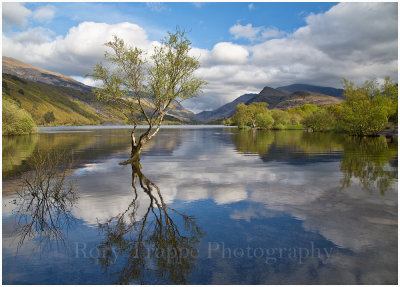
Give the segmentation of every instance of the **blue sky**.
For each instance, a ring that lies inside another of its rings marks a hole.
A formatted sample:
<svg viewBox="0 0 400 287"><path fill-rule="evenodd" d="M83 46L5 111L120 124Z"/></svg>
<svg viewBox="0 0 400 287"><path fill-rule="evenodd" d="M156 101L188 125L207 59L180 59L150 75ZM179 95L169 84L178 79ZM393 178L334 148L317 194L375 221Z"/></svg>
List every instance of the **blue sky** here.
<svg viewBox="0 0 400 287"><path fill-rule="evenodd" d="M50 21L42 23L42 26L50 29L58 35L65 35L71 27L75 26L84 21L105 22L111 24L128 21L137 24L145 29L153 40L158 40L164 36L166 31L173 31L178 26L191 31L190 37L195 47L211 49L215 43L223 41L233 41L233 36L228 32L231 26L238 23L245 24L251 23L256 26L274 27L286 32L291 33L305 24L305 16L311 13L321 13L326 11L336 4L328 2L318 3L264 3L260 2L252 3L243 2L225 3L202 2L194 3L184 3L180 2L168 3L130 3L123 2L119 3L26 3L25 6L31 10L35 10L41 7L52 6L57 16ZM237 43L246 44L247 40L239 39ZM38 24L32 21L27 27L33 27Z"/></svg>
<svg viewBox="0 0 400 287"><path fill-rule="evenodd" d="M201 67L197 74L209 83L201 97L185 102L185 106L195 112L212 109L232 100L245 93L258 92L265 86L276 87L296 83L341 87L341 81L344 77L359 83L373 79L381 80L387 75L397 80L398 61L397 48L397 30L398 24L397 3L336 3L332 2L316 3L296 3L230 2L215 3L211 2L195 3L176 2L146 3L142 2L130 3L44 3L3 3L3 56L10 56L32 65L73 77L92 85L96 84L89 78L83 78L84 74L89 73L94 64L101 61L104 51L103 43L109 40L113 34L117 34L131 44L150 50L153 42L163 38L167 31L173 31L178 27L186 29L193 44L193 55L200 57Z"/></svg>

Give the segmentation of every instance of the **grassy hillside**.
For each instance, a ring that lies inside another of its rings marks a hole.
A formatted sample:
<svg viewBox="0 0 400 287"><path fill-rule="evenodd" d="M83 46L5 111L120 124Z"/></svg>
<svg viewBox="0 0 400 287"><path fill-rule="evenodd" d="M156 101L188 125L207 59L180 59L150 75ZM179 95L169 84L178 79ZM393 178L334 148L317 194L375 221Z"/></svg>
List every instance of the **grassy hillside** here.
<svg viewBox="0 0 400 287"><path fill-rule="evenodd" d="M23 79L31 81L36 82L58 86L62 86L69 87L84 91L91 91L92 88L77 81L69 77L56 73L32 66L17 60L17 59L2 56L2 72L8 74L13 75Z"/></svg>
<svg viewBox="0 0 400 287"><path fill-rule="evenodd" d="M278 109L285 110L298 107L307 104L311 104L315 105L319 107L329 105L337 105L344 101L342 99L330 96L323 94L307 91L297 91L284 98L284 100L278 103L274 108Z"/></svg>
<svg viewBox="0 0 400 287"><path fill-rule="evenodd" d="M97 101L93 93L72 88L52 85L25 80L13 75L3 74L2 85L3 86L2 93L3 100L8 100L13 102L31 114L33 119L38 126L82 125L95 125L116 123L125 124L129 123L127 118L117 109ZM186 120L178 115L176 116L166 116L167 123L178 123ZM139 113L138 118L140 119Z"/></svg>
<svg viewBox="0 0 400 287"><path fill-rule="evenodd" d="M31 114L36 124L40 126L53 125L97 125L104 121L125 121L124 117L120 115L117 111L103 107L95 102L93 94L89 92L80 91L72 88L65 87L61 87L24 80L12 75L3 74L3 78L2 87L3 85L2 95L3 99L8 99L13 101ZM54 120L46 121L44 116L48 113L54 114ZM99 109L94 109L97 104ZM104 110L99 112L100 109Z"/></svg>

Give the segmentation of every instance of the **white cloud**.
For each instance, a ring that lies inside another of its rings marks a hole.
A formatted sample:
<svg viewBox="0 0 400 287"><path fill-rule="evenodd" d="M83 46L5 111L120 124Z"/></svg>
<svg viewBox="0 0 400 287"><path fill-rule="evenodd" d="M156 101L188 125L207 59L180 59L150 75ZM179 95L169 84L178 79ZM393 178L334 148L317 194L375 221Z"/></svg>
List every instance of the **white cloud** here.
<svg viewBox="0 0 400 287"><path fill-rule="evenodd" d="M54 32L48 29L40 27L36 27L34 28L30 28L27 30L17 34L13 38L15 42L23 44L37 44L37 45L49 42L51 38L50 36L55 34L54 33Z"/></svg>
<svg viewBox="0 0 400 287"><path fill-rule="evenodd" d="M284 36L285 34L284 32L279 30L278 28L274 27L264 28L261 34L261 36L263 39L276 38Z"/></svg>
<svg viewBox="0 0 400 287"><path fill-rule="evenodd" d="M230 31L236 40L240 38L255 41L264 37L264 41L242 47L247 50L249 54L246 61L227 70L223 67L211 67L206 64L214 62L208 58L200 72L209 83L206 94L199 102L204 103L196 107L210 108L220 100L220 105L225 103L243 94L239 87L235 93L236 86L233 80L242 88L247 87L247 93L261 90L265 86L277 87L294 83L304 83L337 87L341 87L341 79L348 78L359 84L371 79L383 79L386 75L397 81L398 64L397 7L397 3L340 3L324 13L309 15L306 19L306 26L300 28L293 33L284 35L276 28L255 27L251 24L243 25L237 24L231 27ZM188 107L194 106L192 101L188 101ZM211 104L207 106L206 99L209 99ZM272 37L278 37L278 39L268 39Z"/></svg>
<svg viewBox="0 0 400 287"><path fill-rule="evenodd" d="M75 80L78 81L88 86L95 87L100 87L102 86L102 82L99 80L95 80L91 77L74 76L70 76Z"/></svg>
<svg viewBox="0 0 400 287"><path fill-rule="evenodd" d="M285 34L277 28L237 24L228 29L235 39L246 39L250 41L250 45L242 45L232 42L217 42L212 49L202 49L194 47L190 54L200 58L201 67L196 74L208 82L204 96L184 102L185 106L197 111L216 108L232 100L245 93L259 92L265 85L276 87L296 83L303 83L337 87L341 87L341 79L345 77L361 84L366 80L388 76L397 81L398 68L397 3L341 3L323 13L306 16L306 25L289 34ZM3 34L3 56L10 56L39 67L67 75L80 76L90 72L94 64L102 60L105 47L102 45L116 34L131 44L146 49L151 48L152 43L147 37L147 32L140 26L130 23L111 24L90 22L85 22L71 28L66 35L51 39L49 30L36 28L12 35ZM19 4L7 3L3 8L3 19L5 23L16 25L23 27L32 12ZM6 16L5 11L10 11Z"/></svg>
<svg viewBox="0 0 400 287"><path fill-rule="evenodd" d="M251 11L255 9L255 7L253 3L251 3L248 5L248 9Z"/></svg>
<svg viewBox="0 0 400 287"><path fill-rule="evenodd" d="M47 6L43 6L37 9L33 12L32 16L34 20L40 22L44 22L52 20L55 14L55 7L51 5L45 5Z"/></svg>
<svg viewBox="0 0 400 287"><path fill-rule="evenodd" d="M246 39L252 42L256 41L257 40L264 40L270 38L275 38L284 36L285 34L284 32L275 27L267 27L269 28L261 27L253 27L250 23L245 25L237 24L231 27L230 27L229 31L234 37L234 39L239 39L241 38Z"/></svg>
<svg viewBox="0 0 400 287"><path fill-rule="evenodd" d="M3 25L7 28L14 25L23 28L25 27L27 23L27 19L32 13L32 11L26 8L20 3L15 3L10 2L6 3L2 3L2 9Z"/></svg>
<svg viewBox="0 0 400 287"><path fill-rule="evenodd" d="M246 62L248 55L249 57L249 52L243 47L239 45L234 44L230 42L220 42L214 46L211 52L212 54L213 59L216 63L233 64L243 64Z"/></svg>
<svg viewBox="0 0 400 287"><path fill-rule="evenodd" d="M233 25L235 26L230 27L229 31L234 37L234 39L244 38L253 41L255 40L262 29L262 27L253 27L252 24L248 24L244 26L239 24Z"/></svg>
<svg viewBox="0 0 400 287"><path fill-rule="evenodd" d="M148 49L152 43L147 38L146 31L139 26L135 24L124 22L125 23L112 24L89 22L84 22L76 26L71 28L65 37L59 36L54 40L43 42L38 42L33 40L30 42L20 42L21 33L10 37L3 35L3 55L10 56L33 65L52 71L55 71L67 75L83 75L91 71L92 67L103 58L105 48L104 43L112 39L112 35L116 35L125 40L128 44L138 46L144 49Z"/></svg>

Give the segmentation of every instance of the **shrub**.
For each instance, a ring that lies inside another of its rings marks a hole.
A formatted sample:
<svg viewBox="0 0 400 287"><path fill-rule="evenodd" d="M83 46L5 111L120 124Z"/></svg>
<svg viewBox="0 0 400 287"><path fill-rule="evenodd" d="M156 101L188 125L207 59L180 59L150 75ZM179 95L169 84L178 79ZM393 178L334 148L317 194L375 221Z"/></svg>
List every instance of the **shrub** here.
<svg viewBox="0 0 400 287"><path fill-rule="evenodd" d="M290 119L290 117L288 113L284 111L280 110L271 110L272 116L275 122L275 125L282 124L282 125L286 125L289 123Z"/></svg>
<svg viewBox="0 0 400 287"><path fill-rule="evenodd" d="M332 114L330 114L328 110L323 108L319 108L319 109L314 111L314 112L308 114L303 118L302 123L306 128L309 128L316 132L322 131L326 131L332 129L335 120Z"/></svg>
<svg viewBox="0 0 400 287"><path fill-rule="evenodd" d="M43 117L47 124L48 123L55 121L55 117L53 111L48 111Z"/></svg>
<svg viewBox="0 0 400 287"><path fill-rule="evenodd" d="M391 114L396 113L395 108L397 108L396 100L397 94L396 95L397 89L390 79L387 79L383 87L379 87L374 81L368 81L362 86L357 86L352 82L344 80L344 95L346 100L342 105L343 107L338 124L339 128L345 131L351 135L363 136L366 135L374 135L383 130L385 127Z"/></svg>
<svg viewBox="0 0 400 287"><path fill-rule="evenodd" d="M279 124L274 125L274 129L278 130L282 130L286 129L286 126L281 123L277 123Z"/></svg>
<svg viewBox="0 0 400 287"><path fill-rule="evenodd" d="M273 118L269 112L263 112L255 115L255 122L257 127L263 129L271 129L274 123L274 119Z"/></svg>
<svg viewBox="0 0 400 287"><path fill-rule="evenodd" d="M36 131L36 126L30 114L25 110L19 107L15 104L6 100L3 100L2 107L2 135L17 135L28 134L32 133Z"/></svg>
<svg viewBox="0 0 400 287"><path fill-rule="evenodd" d="M3 81L2 84L2 86L4 90L7 95L10 95L10 88L8 86L7 82Z"/></svg>

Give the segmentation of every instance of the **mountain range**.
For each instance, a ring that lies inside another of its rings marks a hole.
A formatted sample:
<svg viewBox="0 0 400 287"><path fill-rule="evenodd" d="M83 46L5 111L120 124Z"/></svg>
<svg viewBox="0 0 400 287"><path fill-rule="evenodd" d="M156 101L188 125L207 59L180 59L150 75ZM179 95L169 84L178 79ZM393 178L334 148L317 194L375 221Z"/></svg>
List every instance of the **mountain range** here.
<svg viewBox="0 0 400 287"><path fill-rule="evenodd" d="M2 56L2 73L10 74L29 81L36 82L58 86L70 87L82 91L90 91L94 88L83 84L71 78L58 73L47 71L40 68L29 65L13 58Z"/></svg>
<svg viewBox="0 0 400 287"><path fill-rule="evenodd" d="M317 86L302 84L294 84L286 86L280 87L276 89L287 93L292 93L294 92L303 90L318 93L327 95L332 96L338 98L343 98L343 94L344 90L330 87L325 87Z"/></svg>
<svg viewBox="0 0 400 287"><path fill-rule="evenodd" d="M117 110L111 107L105 105L97 101L96 97L92 91L94 88L83 84L69 77L26 64L13 58L3 57L2 60L3 84L2 95L3 97L15 102L29 112L38 125L45 125L43 117L45 113L50 112L54 113L56 121L50 124L64 125L71 124L86 124L90 125L101 124L121 124L126 122L126 118ZM173 122L193 123L195 117L194 113L186 109L177 102L176 107L166 115L166 120ZM149 102L145 104L150 108L152 104Z"/></svg>
<svg viewBox="0 0 400 287"><path fill-rule="evenodd" d="M62 120L53 124L109 124L126 122L125 118L116 110L99 103L92 92L94 88L83 84L69 77L26 64L13 58L2 57L3 77L3 96L17 103L33 115L36 124L43 124L43 113L50 111L55 111L55 115ZM175 109L169 112L166 119L173 122L194 123L206 123L231 117L234 113L237 105L241 103L248 105L254 102L265 102L269 104L269 108L285 110L306 104L313 104L319 106L338 104L343 100L343 90L329 87L325 87L302 84L295 84L279 87L275 89L267 86L262 89L258 94L245 94L226 104L212 111L205 111L195 114L188 110L178 103ZM151 102L146 104L151 108Z"/></svg>
<svg viewBox="0 0 400 287"><path fill-rule="evenodd" d="M302 84L296 84L288 86L280 87L275 89L267 86L262 89L259 94L245 94L237 98L233 101L211 111L204 111L197 114L196 115L197 120L204 123L223 119L231 117L234 114L237 104L242 103L248 105L254 102L267 102L270 109L277 109L286 110L290 108L294 108L306 104L313 104L317 106L332 105L340 104L343 100L343 90L334 88L317 86Z"/></svg>

